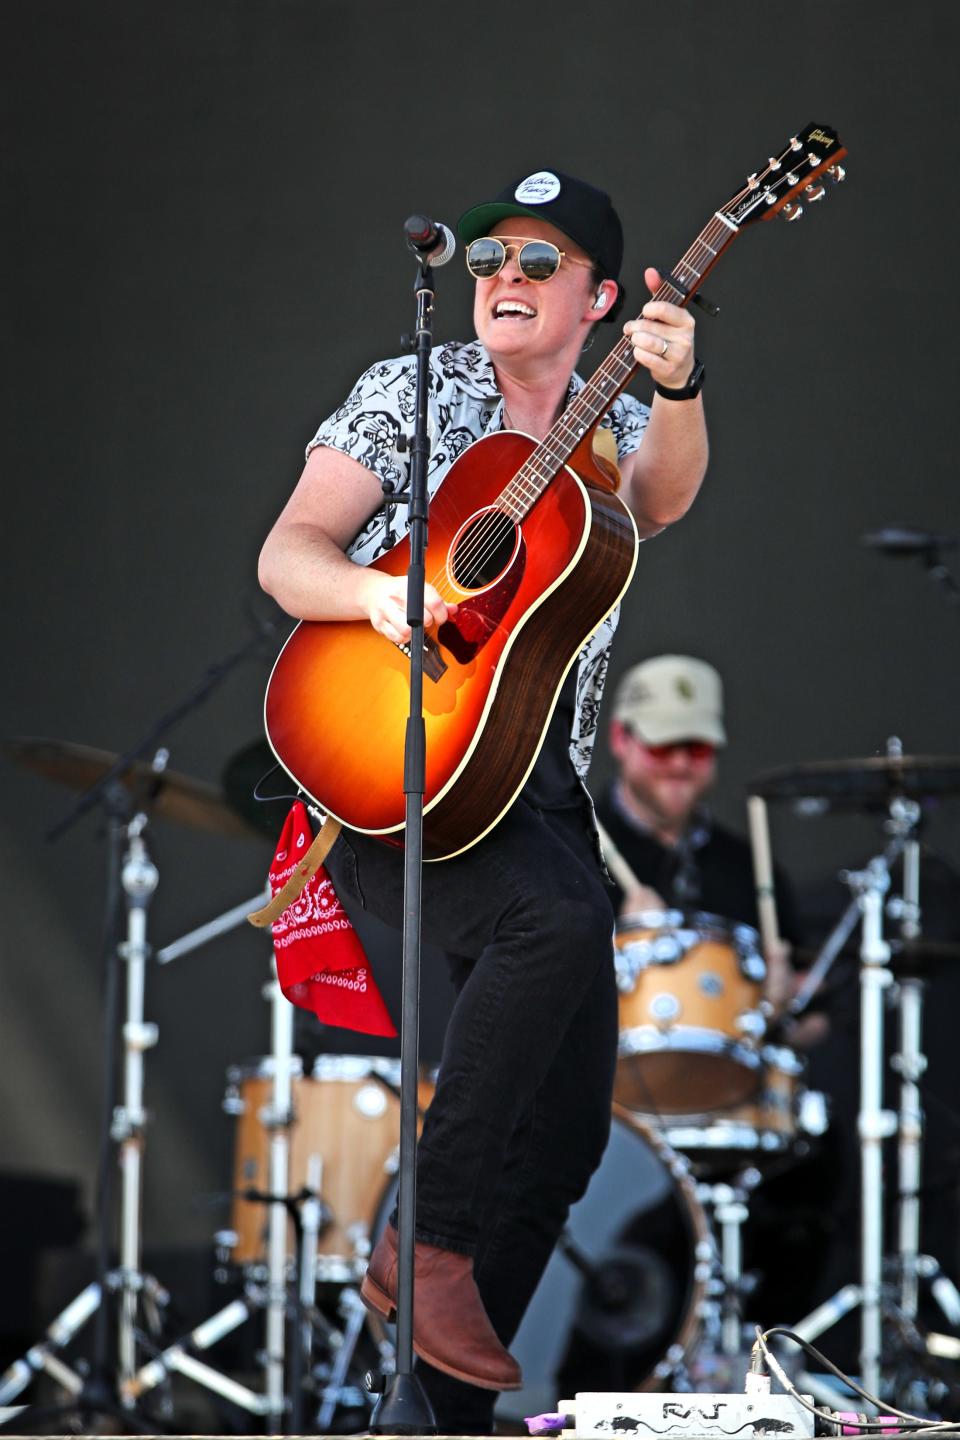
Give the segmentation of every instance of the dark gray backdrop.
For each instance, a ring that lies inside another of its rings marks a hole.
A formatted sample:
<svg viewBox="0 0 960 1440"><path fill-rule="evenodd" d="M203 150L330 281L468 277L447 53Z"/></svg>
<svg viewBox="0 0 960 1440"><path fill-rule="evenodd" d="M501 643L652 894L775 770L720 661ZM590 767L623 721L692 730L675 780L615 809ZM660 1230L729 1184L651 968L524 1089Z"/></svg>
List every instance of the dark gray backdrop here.
<svg viewBox="0 0 960 1440"><path fill-rule="evenodd" d="M644 263L672 263L741 180L809 119L837 126L850 150L848 183L795 225L759 225L740 238L707 287L723 314L699 324L714 455L703 495L685 522L644 547L614 653L613 678L637 658L669 648L706 656L725 672L731 741L716 802L721 817L742 827L744 778L770 765L873 752L894 731L916 752L957 752L959 621L915 564L886 561L858 547L860 532L895 518L956 532L954 259L956 5L740 0L438 7L424 27L412 5L294 0L15 1L3 8L2 112L7 382L4 391L6 698L2 730L124 748L247 633L259 543L299 472L304 441L370 359L395 351L411 317L411 267L399 238L403 216L418 207L448 220L516 174L555 164L610 188L625 219L632 310L640 307ZM91 1180L99 1083L100 930L104 846L90 817L52 848L42 834L70 803L69 793L3 762L3 1004L0 1010L0 1165ZM231 1132L219 1109L225 1065L266 1049L263 939L240 931L150 977L147 1010L162 1032L148 1063L147 1241L203 1242L226 1215L202 1199L229 1184ZM160 944L257 892L270 856L268 844L221 839L157 824L153 837L162 880L149 918ZM266 650L169 737L175 768L210 780L259 730ZM877 837L866 822L776 820L776 853L807 883L858 857ZM459 260L439 276L438 337L466 333L470 290ZM445 982L428 967L428 1047L434 1047ZM947 805L931 830L941 849L957 856L956 807ZM397 995L393 953L374 937L384 987Z"/></svg>

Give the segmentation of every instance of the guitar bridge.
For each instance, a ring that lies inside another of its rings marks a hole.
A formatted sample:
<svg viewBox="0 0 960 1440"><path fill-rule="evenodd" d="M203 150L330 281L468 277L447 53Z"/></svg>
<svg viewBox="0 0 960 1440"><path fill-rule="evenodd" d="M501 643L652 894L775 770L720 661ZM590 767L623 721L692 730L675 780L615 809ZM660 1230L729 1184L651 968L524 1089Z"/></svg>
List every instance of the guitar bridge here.
<svg viewBox="0 0 960 1440"><path fill-rule="evenodd" d="M425 636L423 646L423 671L425 676L435 682L440 680L448 668L438 644L431 636ZM402 643L397 646L408 658L412 658L411 646L407 643Z"/></svg>

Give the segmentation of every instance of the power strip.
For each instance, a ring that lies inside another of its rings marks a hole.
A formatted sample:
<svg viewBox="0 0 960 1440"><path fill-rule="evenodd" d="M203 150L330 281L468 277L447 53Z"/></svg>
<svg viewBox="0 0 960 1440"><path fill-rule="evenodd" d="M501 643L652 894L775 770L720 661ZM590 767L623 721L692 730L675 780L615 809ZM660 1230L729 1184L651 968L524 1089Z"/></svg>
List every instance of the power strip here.
<svg viewBox="0 0 960 1440"><path fill-rule="evenodd" d="M613 1392L578 1392L574 1401L560 1401L558 1412L573 1419L573 1429L563 1429L562 1436L577 1440L610 1440L614 1437L678 1437L683 1440L728 1440L732 1437L781 1437L785 1440L812 1440L814 1432L813 1416L792 1396L784 1393L708 1394Z"/></svg>

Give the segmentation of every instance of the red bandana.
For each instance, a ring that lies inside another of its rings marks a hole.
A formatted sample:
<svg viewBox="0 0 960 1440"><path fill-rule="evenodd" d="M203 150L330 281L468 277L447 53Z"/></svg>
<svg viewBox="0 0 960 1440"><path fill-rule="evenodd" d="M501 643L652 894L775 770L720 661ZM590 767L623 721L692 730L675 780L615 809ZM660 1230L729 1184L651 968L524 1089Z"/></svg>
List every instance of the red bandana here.
<svg viewBox="0 0 960 1440"><path fill-rule="evenodd" d="M326 869L322 865L300 894L272 925L279 983L284 996L292 1003L314 1012L322 1023L380 1036L397 1035L359 939L336 894ZM291 875L313 839L304 802L297 800L287 815L270 872L271 891L275 895Z"/></svg>

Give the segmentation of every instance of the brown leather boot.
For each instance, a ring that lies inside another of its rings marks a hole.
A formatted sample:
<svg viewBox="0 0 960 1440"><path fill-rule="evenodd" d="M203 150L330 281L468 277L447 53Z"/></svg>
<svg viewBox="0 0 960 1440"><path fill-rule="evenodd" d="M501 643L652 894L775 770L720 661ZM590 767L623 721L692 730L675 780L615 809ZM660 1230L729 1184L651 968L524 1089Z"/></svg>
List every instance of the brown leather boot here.
<svg viewBox="0 0 960 1440"><path fill-rule="evenodd" d="M489 1390L514 1390L522 1387L520 1367L499 1341L480 1298L473 1275L472 1257L415 1241L413 1347L416 1353L436 1368L457 1379ZM370 1259L360 1292L366 1305L389 1321L395 1320L397 1287L397 1231L388 1224Z"/></svg>

